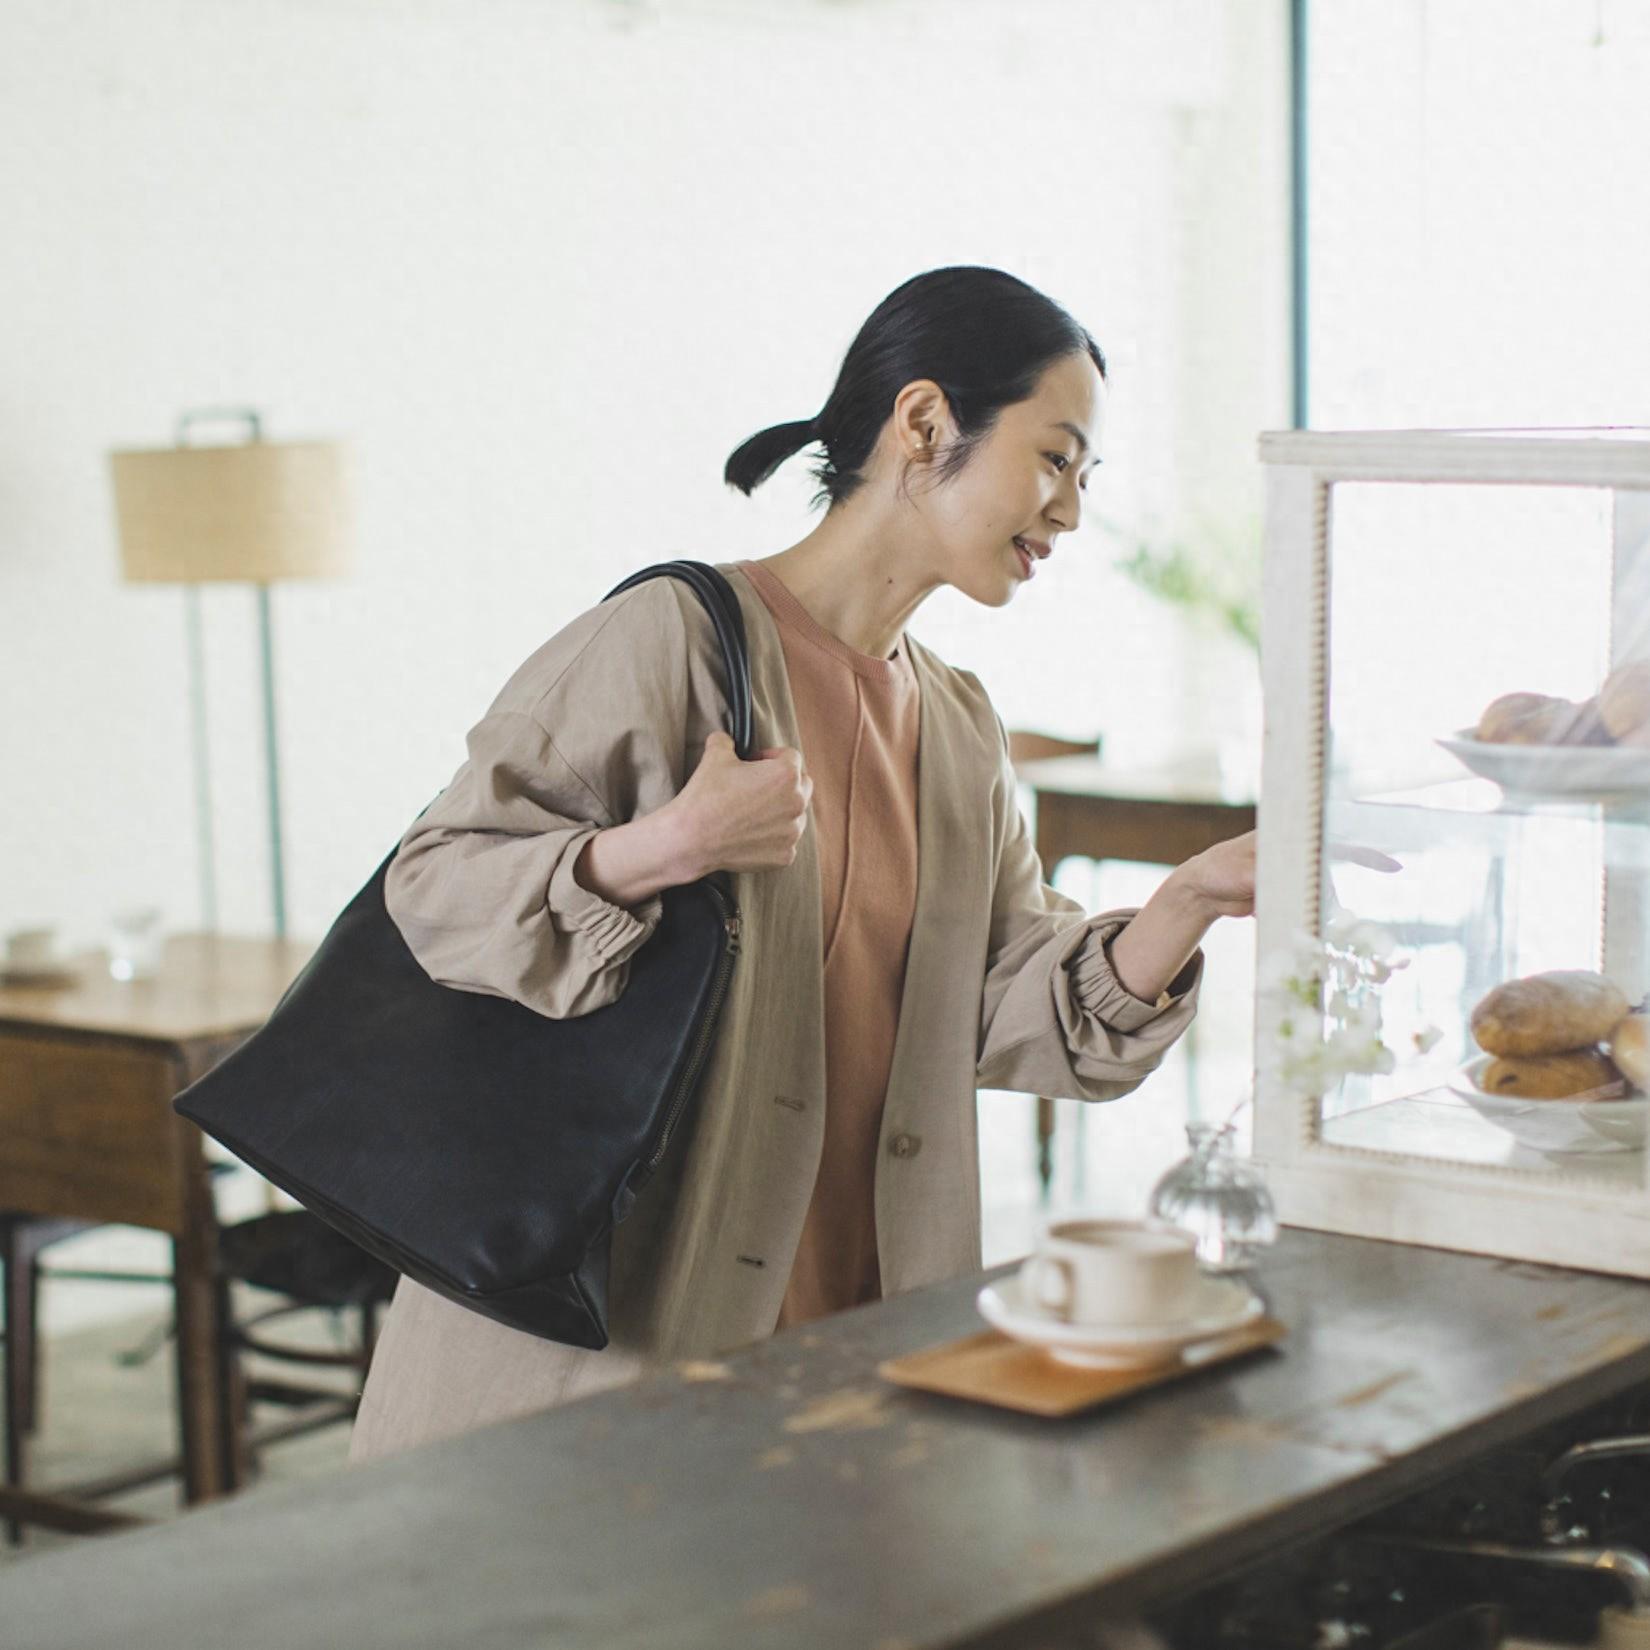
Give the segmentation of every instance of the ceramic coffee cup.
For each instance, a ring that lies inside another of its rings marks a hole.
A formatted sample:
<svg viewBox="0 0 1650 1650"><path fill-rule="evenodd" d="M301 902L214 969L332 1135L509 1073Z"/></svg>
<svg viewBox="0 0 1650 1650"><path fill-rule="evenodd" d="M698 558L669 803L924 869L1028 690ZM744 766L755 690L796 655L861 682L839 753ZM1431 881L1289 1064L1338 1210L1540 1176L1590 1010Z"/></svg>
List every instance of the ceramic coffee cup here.
<svg viewBox="0 0 1650 1650"><path fill-rule="evenodd" d="M1193 1233L1159 1220L1111 1220L1078 1218L1052 1222L1019 1274L1026 1297L1044 1311L1071 1323L1102 1328L1170 1323L1186 1317L1194 1307L1202 1285Z"/></svg>

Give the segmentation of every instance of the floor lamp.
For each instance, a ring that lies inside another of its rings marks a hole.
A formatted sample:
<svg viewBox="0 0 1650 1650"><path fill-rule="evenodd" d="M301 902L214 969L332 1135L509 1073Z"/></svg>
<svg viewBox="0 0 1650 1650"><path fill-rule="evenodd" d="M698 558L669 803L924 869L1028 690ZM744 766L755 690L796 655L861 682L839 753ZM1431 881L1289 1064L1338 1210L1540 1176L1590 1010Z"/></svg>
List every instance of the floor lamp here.
<svg viewBox="0 0 1650 1650"><path fill-rule="evenodd" d="M348 559L351 527L344 449L334 442L266 442L255 411L211 409L183 414L171 448L118 450L109 454L124 579L130 582L180 583L185 586L195 765L197 825L201 857L203 918L208 929L216 928L216 893L199 586L208 582L250 582L256 590L274 928L277 938L288 933L282 839L271 590L276 580L330 576L343 571ZM232 421L243 425L247 439L234 445L190 445L190 434L197 425Z"/></svg>

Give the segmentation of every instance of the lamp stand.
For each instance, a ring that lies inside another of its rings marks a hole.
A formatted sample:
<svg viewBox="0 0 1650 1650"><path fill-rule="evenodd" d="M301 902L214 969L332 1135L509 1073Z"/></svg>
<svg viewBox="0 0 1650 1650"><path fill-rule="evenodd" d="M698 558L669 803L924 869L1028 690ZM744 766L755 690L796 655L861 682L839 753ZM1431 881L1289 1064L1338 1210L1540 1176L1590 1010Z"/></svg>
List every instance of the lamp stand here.
<svg viewBox="0 0 1650 1650"><path fill-rule="evenodd" d="M216 932L218 925L214 830L211 800L210 749L205 687L205 669L201 594L199 584L185 585L185 625L191 712L198 868L202 927L208 932Z"/></svg>
<svg viewBox="0 0 1650 1650"><path fill-rule="evenodd" d="M258 583L256 587L260 645L271 880L275 937L285 939L287 932L287 920L282 835L273 649L271 591L268 583Z"/></svg>

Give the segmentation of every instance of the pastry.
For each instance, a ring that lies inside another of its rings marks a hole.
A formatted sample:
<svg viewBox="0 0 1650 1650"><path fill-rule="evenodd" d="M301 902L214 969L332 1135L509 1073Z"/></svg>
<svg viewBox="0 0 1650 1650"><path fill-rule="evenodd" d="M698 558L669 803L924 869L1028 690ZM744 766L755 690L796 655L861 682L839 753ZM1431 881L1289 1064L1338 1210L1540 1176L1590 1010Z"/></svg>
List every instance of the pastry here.
<svg viewBox="0 0 1650 1650"><path fill-rule="evenodd" d="M1621 1089L1621 1073L1608 1057L1596 1049L1579 1049L1561 1053L1491 1060L1479 1079L1479 1086L1486 1094L1533 1099L1562 1099L1599 1090Z"/></svg>
<svg viewBox="0 0 1650 1650"><path fill-rule="evenodd" d="M1599 973L1578 970L1547 972L1508 982L1489 992L1472 1011L1470 1022L1473 1037L1485 1052L1501 1056L1524 1057L1586 1048L1607 1038L1629 1011L1630 1003L1617 985Z"/></svg>
<svg viewBox="0 0 1650 1650"><path fill-rule="evenodd" d="M1650 660L1639 660L1617 667L1606 680L1599 694L1600 713L1607 729L1614 738L1622 739L1650 727Z"/></svg>
<svg viewBox="0 0 1650 1650"><path fill-rule="evenodd" d="M1529 743L1542 741L1528 737L1531 731L1538 733L1553 721L1555 710L1570 703L1554 696L1528 692L1513 692L1497 698L1485 710L1477 726L1476 738L1483 743Z"/></svg>
<svg viewBox="0 0 1650 1650"><path fill-rule="evenodd" d="M1626 1018L1611 1032L1609 1051L1615 1064L1637 1090L1650 1090L1650 1016L1635 1012Z"/></svg>
<svg viewBox="0 0 1650 1650"><path fill-rule="evenodd" d="M1530 745L1611 743L1611 736L1604 724L1596 697L1579 703L1560 697L1517 691L1500 697L1485 709L1475 733L1480 742Z"/></svg>
<svg viewBox="0 0 1650 1650"><path fill-rule="evenodd" d="M1574 704L1565 725L1560 730L1558 742L1571 745L1610 745L1615 741L1602 717L1599 697L1595 696Z"/></svg>

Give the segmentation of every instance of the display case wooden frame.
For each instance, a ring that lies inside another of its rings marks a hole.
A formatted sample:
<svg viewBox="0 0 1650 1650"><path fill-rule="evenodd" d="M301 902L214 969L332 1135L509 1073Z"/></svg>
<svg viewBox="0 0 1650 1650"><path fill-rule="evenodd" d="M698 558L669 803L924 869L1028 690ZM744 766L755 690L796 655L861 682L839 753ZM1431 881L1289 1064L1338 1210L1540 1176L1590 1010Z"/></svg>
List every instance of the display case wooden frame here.
<svg viewBox="0 0 1650 1650"><path fill-rule="evenodd" d="M1630 620L1649 611L1650 552L1650 430L1520 431L1288 432L1261 436L1260 452L1267 469L1266 549L1263 600L1265 724L1257 893L1258 953L1263 961L1286 950L1299 929L1322 933L1333 488L1342 483L1476 483L1611 490L1611 665L1650 653ZM1533 1172L1335 1144L1322 1139L1322 1095L1289 1092L1259 1058L1256 1076L1255 1156L1267 1174L1286 1224L1637 1276L1650 1276L1650 1184L1642 1165L1630 1185L1606 1185L1584 1171ZM1647 982L1645 875L1627 886L1607 872L1602 899L1606 969L1642 1001ZM1262 1010L1256 1020L1257 1052L1272 1033Z"/></svg>

